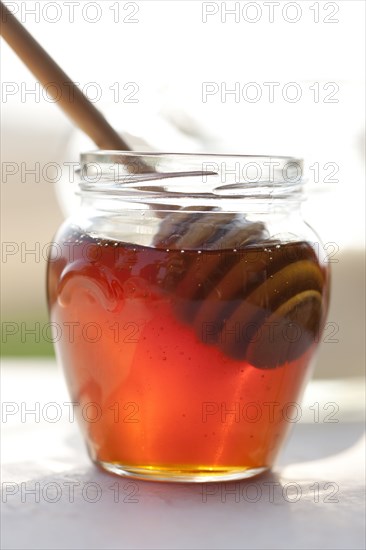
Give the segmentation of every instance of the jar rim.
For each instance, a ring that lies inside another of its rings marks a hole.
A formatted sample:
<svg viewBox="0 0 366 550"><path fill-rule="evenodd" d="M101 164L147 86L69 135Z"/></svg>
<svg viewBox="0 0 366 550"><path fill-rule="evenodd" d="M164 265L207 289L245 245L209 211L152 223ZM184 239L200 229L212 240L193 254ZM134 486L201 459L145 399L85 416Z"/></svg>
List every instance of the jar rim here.
<svg viewBox="0 0 366 550"><path fill-rule="evenodd" d="M244 155L212 153L137 152L133 151L97 150L80 154L80 188L82 192L106 193L135 199L141 195L162 198L190 196L195 199L211 197L218 199L248 198L262 200L277 198L289 198L295 200L300 200L303 178L303 160L292 156Z"/></svg>
<svg viewBox="0 0 366 550"><path fill-rule="evenodd" d="M258 159L278 159L297 163L302 166L303 162L303 159L298 157L283 155L269 155L226 153L194 152L177 152L149 151L128 151L118 150L98 149L81 153L80 158L82 162L90 162L93 157L101 158L109 156L118 158L122 156L125 157L135 157L139 158L143 157L158 158L164 157L173 158L201 158L205 157L210 158L219 158Z"/></svg>

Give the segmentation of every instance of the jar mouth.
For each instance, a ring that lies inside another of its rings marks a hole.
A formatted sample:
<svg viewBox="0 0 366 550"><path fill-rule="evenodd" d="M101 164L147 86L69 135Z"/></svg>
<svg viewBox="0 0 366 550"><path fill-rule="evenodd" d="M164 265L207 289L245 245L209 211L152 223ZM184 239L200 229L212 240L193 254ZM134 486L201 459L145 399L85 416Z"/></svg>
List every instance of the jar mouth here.
<svg viewBox="0 0 366 550"><path fill-rule="evenodd" d="M128 151L98 150L80 154L79 184L82 194L90 192L97 193L106 193L132 200L142 196L158 200L181 197L196 199L209 197L218 199L249 198L260 200L266 200L276 198L290 198L300 200L303 178L303 159L289 156L248 155L205 153L142 152Z"/></svg>
<svg viewBox="0 0 366 550"><path fill-rule="evenodd" d="M294 160L300 162L303 160L292 156L274 155L254 155L250 154L212 153L196 152L198 153L177 152L145 151L132 151L110 150L94 150L81 153L81 158L84 159L108 156L111 157L158 157L156 158L165 157L174 157L178 158L182 157L187 158L191 157L196 158L208 157L217 158L260 159L269 159Z"/></svg>

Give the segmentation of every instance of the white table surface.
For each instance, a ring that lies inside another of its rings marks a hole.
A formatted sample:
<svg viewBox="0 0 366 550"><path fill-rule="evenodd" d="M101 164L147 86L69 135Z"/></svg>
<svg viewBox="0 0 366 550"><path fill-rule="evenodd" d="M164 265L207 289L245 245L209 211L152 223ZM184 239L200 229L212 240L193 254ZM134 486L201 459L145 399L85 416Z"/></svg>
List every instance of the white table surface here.
<svg viewBox="0 0 366 550"><path fill-rule="evenodd" d="M25 422L21 419L22 401L30 407L38 401L41 412L46 403L61 403L69 401L62 374L51 361L7 361L2 364L2 401L13 414L2 416L2 549L194 549L360 549L365 547L365 531L363 410L364 394L362 381L311 383L304 399L302 420L296 426L273 472L247 481L222 484L168 484L127 480L100 472L89 462L76 424L68 420L68 409L63 410L60 421L50 422L52 410L48 409L45 418L28 415ZM323 404L335 401L340 406L335 418L339 422L324 422ZM314 411L309 408L315 401L320 404L320 422L314 422Z"/></svg>

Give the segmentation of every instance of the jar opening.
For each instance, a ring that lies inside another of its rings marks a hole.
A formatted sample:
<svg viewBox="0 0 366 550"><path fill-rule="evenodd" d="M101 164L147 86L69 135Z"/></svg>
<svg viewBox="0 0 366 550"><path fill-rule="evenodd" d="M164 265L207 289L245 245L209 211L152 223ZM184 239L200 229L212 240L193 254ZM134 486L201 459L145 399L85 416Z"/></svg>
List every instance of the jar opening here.
<svg viewBox="0 0 366 550"><path fill-rule="evenodd" d="M303 161L294 157L251 155L234 155L175 153L154 153L99 150L81 154L80 187L82 192L106 193L133 200L141 196L166 200L179 197L194 198L228 199L249 198L260 200L266 200L276 198L291 198L299 201L303 180Z"/></svg>

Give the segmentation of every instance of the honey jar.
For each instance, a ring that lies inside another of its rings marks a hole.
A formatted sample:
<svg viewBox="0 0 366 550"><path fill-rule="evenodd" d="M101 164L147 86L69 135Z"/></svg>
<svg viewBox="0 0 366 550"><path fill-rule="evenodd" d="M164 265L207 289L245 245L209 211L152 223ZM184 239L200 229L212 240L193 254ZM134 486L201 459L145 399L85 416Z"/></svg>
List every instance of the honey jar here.
<svg viewBox="0 0 366 550"><path fill-rule="evenodd" d="M302 219L303 179L302 161L294 158L175 154L157 154L98 151L82 155L80 177L80 209L59 228L48 266L48 298L51 321L61 328L62 337L55 344L91 459L100 467L115 474L145 479L175 481L216 481L248 478L271 468L292 423L291 411L298 406L320 341L328 306L329 274L324 252L316 234Z"/></svg>

